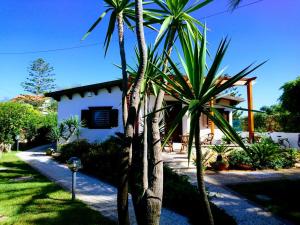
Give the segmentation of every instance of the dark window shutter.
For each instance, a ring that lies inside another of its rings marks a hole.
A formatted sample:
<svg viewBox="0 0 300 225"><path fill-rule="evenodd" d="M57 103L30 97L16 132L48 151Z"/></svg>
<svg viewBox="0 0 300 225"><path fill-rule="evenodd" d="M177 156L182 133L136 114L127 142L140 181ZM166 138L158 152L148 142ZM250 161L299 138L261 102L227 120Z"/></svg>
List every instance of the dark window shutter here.
<svg viewBox="0 0 300 225"><path fill-rule="evenodd" d="M81 110L81 121L84 123L85 127L90 128L91 122L90 124L91 119L89 118L91 118L91 114L90 110Z"/></svg>
<svg viewBox="0 0 300 225"><path fill-rule="evenodd" d="M118 109L112 109L110 112L110 123L111 127L118 127Z"/></svg>

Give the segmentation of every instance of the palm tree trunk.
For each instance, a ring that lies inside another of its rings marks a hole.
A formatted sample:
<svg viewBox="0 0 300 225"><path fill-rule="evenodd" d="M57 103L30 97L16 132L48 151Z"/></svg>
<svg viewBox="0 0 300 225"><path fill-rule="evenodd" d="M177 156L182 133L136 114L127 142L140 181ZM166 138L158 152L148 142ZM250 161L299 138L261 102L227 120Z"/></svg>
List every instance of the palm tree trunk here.
<svg viewBox="0 0 300 225"><path fill-rule="evenodd" d="M206 216L204 225L205 224L213 225L215 223L214 222L210 206L206 192L205 186L203 173L202 158L202 153L200 141L200 126L199 121L201 114L200 114L199 118L196 123L195 126L195 140L196 156L196 160L197 178L198 188L200 196L200 199L204 201L200 204L203 209L204 215Z"/></svg>
<svg viewBox="0 0 300 225"><path fill-rule="evenodd" d="M119 224L126 225L130 225L128 210L128 175L129 169L128 160L129 162L128 153L128 149L124 148L121 156L120 163L119 174L118 195L117 199L118 209L118 214ZM124 43L124 27L123 14L124 13L120 12L117 17L119 44L120 53L122 69L122 110L123 120L124 134L125 132L125 124L127 120L128 114L126 97L127 95L127 82L126 59Z"/></svg>
<svg viewBox="0 0 300 225"><path fill-rule="evenodd" d="M117 17L118 30L119 42L120 55L121 59L122 77L122 107L123 121L124 133L125 131L125 127L128 115L127 98L128 84L127 69L126 71L127 66L126 59L125 47L124 40L124 27L123 12L120 12Z"/></svg>
<svg viewBox="0 0 300 225"><path fill-rule="evenodd" d="M161 88L156 98L153 110L155 112L152 118L152 123L151 127L152 135L151 139L152 141L152 151L150 154L150 159L149 166L150 170L149 175L150 176L149 181L149 188L147 191L147 209L148 213L146 219L147 220L146 224L159 225L162 205L163 189L163 164L161 152L162 152L161 147L161 141L159 125L160 119L160 112L156 112L162 107L165 92ZM172 49L173 43L175 36L175 29L172 29L169 40L170 40L167 47L166 52L167 55L170 56ZM165 56L163 72L166 73L168 68L168 58Z"/></svg>
<svg viewBox="0 0 300 225"><path fill-rule="evenodd" d="M148 112L148 99L147 90L145 90L144 99L144 128L143 133L144 131L143 144L143 152L142 156L143 160L142 177L143 175L142 181L143 189L146 190L148 189L148 119L146 116Z"/></svg>
<svg viewBox="0 0 300 225"><path fill-rule="evenodd" d="M119 209L119 225L125 225L129 224L128 213L128 179L130 175L130 169L132 161L132 146L135 130L135 123L137 119L138 113L137 114L140 101L140 91L142 82L144 78L147 62L147 48L145 39L144 35L143 18L143 9L142 0L135 0L136 31L138 46L140 54L140 62L138 70L137 76L132 86L132 90L130 98L130 106L128 112L128 117L126 122L125 131L124 149L122 157L121 168L122 173L120 179L118 190L118 197L120 197L120 204L117 206L124 206Z"/></svg>

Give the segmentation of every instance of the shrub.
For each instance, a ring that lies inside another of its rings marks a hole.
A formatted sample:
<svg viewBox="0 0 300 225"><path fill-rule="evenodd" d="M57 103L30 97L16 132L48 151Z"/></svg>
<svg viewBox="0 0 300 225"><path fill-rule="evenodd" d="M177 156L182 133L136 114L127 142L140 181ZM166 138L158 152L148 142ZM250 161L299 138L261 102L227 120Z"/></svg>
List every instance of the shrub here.
<svg viewBox="0 0 300 225"><path fill-rule="evenodd" d="M280 162L283 156L283 151L278 144L273 142L274 141L270 138L263 138L260 142L250 145L249 146L248 150L248 154L251 159L252 163L252 167L260 169L271 168L282 168L279 162Z"/></svg>
<svg viewBox="0 0 300 225"><path fill-rule="evenodd" d="M80 141L75 141L61 146L60 150L59 148L60 155L58 159L60 161L64 163L70 158L73 157L78 157L82 160L83 160L82 156L89 151L92 146L92 145L85 140L78 140Z"/></svg>
<svg viewBox="0 0 300 225"><path fill-rule="evenodd" d="M252 165L252 163L251 159L247 154L245 151L241 150L234 150L236 151L232 151L228 156L228 160L230 167L235 168L239 168L243 165Z"/></svg>
<svg viewBox="0 0 300 225"><path fill-rule="evenodd" d="M60 161L64 163L71 157L75 156L80 158L82 162L83 167L83 171L87 172L111 183L117 184L118 162L118 158L120 150L120 146L113 136L104 142L100 143L95 143L91 144L84 140L80 140L72 142L64 145L59 149L60 155L56 158Z"/></svg>
<svg viewBox="0 0 300 225"><path fill-rule="evenodd" d="M49 134L54 127L57 127L57 114L55 113L49 113L41 116L40 121L36 134L31 143L28 144L31 146L36 146L50 143L52 141L47 138Z"/></svg>
<svg viewBox="0 0 300 225"><path fill-rule="evenodd" d="M232 147L231 149L228 145L222 144L218 145L214 145L209 148L214 152L218 154L217 155L216 161L223 161L226 157L226 153L230 152L231 150L232 152Z"/></svg>
<svg viewBox="0 0 300 225"><path fill-rule="evenodd" d="M247 152L241 150L232 152L229 156L229 162L232 167L237 167L242 164L247 165L252 165L253 168L258 169L264 169L269 168L273 169L288 168L293 167L296 161L297 151L292 149L282 149L278 144L273 142L271 138L264 138L259 142L248 146Z"/></svg>
<svg viewBox="0 0 300 225"><path fill-rule="evenodd" d="M42 114L38 111L34 109L31 105L14 102L2 102L0 105L0 143L10 144L14 142L15 135L21 134L21 138L22 137L30 141L36 136L37 132L41 119Z"/></svg>

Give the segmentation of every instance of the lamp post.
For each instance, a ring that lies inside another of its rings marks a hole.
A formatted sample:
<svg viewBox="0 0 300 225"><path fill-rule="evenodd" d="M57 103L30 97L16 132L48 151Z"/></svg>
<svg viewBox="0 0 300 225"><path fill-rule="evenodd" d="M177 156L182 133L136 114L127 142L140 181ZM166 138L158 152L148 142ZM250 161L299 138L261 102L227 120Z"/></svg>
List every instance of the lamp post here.
<svg viewBox="0 0 300 225"><path fill-rule="evenodd" d="M15 137L16 143L17 151L19 151L19 145L20 135L16 135Z"/></svg>
<svg viewBox="0 0 300 225"><path fill-rule="evenodd" d="M75 200L76 184L76 172L80 169L82 168L81 161L79 158L75 157L71 157L67 162L68 167L72 172L72 200Z"/></svg>

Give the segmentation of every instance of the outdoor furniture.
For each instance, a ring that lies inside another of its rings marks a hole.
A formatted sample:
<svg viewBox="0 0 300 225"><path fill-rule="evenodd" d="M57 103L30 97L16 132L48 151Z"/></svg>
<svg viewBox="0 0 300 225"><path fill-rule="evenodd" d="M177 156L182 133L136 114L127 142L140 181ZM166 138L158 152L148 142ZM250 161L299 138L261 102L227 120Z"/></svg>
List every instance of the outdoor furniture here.
<svg viewBox="0 0 300 225"><path fill-rule="evenodd" d="M211 145L212 143L213 137L214 139L214 134L212 133L207 134L207 136L203 141L202 140L200 144L203 145Z"/></svg>
<svg viewBox="0 0 300 225"><path fill-rule="evenodd" d="M170 138L166 144L165 143L164 149L166 152L167 150L165 149L169 149L168 150L169 153L174 151L173 146L173 140L171 139Z"/></svg>
<svg viewBox="0 0 300 225"><path fill-rule="evenodd" d="M189 136L190 135L185 134L187 135L180 135L181 141L181 146L180 153L185 152L188 146Z"/></svg>

